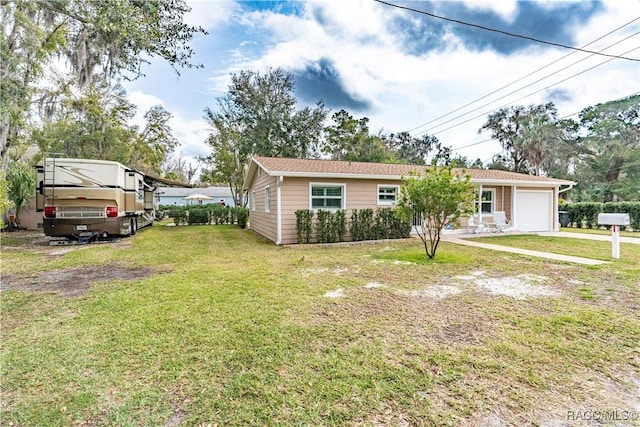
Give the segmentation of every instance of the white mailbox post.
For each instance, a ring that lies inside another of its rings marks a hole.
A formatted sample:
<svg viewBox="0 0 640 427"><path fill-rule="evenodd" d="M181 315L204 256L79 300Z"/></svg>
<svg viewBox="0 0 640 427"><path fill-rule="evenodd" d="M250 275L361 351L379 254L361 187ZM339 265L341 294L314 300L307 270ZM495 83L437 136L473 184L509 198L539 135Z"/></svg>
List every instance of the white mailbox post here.
<svg viewBox="0 0 640 427"><path fill-rule="evenodd" d="M598 225L612 225L612 258L616 259L620 259L620 255L619 236L620 226L630 225L630 221L629 214L621 213L600 213L598 216Z"/></svg>

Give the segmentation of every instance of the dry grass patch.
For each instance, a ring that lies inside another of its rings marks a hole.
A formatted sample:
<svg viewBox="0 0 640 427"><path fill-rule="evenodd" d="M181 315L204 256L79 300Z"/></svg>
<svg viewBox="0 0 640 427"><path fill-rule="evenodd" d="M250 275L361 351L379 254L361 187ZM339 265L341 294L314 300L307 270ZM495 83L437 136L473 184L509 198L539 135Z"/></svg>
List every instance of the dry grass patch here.
<svg viewBox="0 0 640 427"><path fill-rule="evenodd" d="M591 268L443 243L436 261L427 261L419 241L330 246L278 248L244 229L205 227L153 227L128 240L131 246L99 245L50 257L29 244L3 253L3 277L35 277L46 271L96 272L109 265L168 272L130 280L114 279L106 286L92 286L79 298L62 298L59 294L10 289L2 290L1 370L3 381L2 420L15 425L384 425L566 425L566 411L584 408L633 409L640 371L639 360L640 322L638 318L640 273L632 263ZM340 289L338 297L325 296Z"/></svg>

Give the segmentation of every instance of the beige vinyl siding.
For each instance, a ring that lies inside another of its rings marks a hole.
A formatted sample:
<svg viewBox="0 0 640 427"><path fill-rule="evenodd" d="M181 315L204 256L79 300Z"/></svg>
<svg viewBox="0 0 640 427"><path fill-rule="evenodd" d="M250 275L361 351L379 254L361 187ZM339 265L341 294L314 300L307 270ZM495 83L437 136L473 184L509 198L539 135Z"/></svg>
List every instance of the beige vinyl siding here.
<svg viewBox="0 0 640 427"><path fill-rule="evenodd" d="M297 243L295 210L310 209L310 183L325 184L345 184L345 191L343 196L346 202L345 208L347 218L349 218L353 209L362 209L371 208L375 210L379 207L377 203L378 195L378 185L400 185L401 181L389 180L364 180L301 178L285 177L282 186L282 244Z"/></svg>
<svg viewBox="0 0 640 427"><path fill-rule="evenodd" d="M281 207L282 211L281 222L282 228L281 232L282 244L297 244L295 210L310 209L310 184L344 184L344 196L346 203L345 207L347 219L349 218L353 209L363 209L370 208L375 209L387 207L378 205L378 186L392 186L401 185L401 181L391 180L331 179L288 177L284 177L281 188ZM261 177L257 177L252 187L256 195L256 211L251 211L251 228L260 234L275 242L277 238L276 217L277 201L276 178L267 179L264 171ZM505 186L487 185L482 188L495 190L494 210L505 211L507 217L510 221L512 214L512 198L513 190L512 186ZM264 188L268 184L271 189L271 213L264 214ZM467 227L466 218L461 218L461 228ZM531 189L546 190L554 190L552 188L529 188ZM486 215L486 221L490 223L493 217ZM518 187L518 189L529 189L524 187Z"/></svg>
<svg viewBox="0 0 640 427"><path fill-rule="evenodd" d="M250 188L250 192L255 191L255 210L250 210L250 216L249 227L259 234L274 242L277 240L277 182L276 177L272 177L263 171L257 175ZM270 197L271 201L270 204L271 208L270 212L265 212L265 186L269 186Z"/></svg>
<svg viewBox="0 0 640 427"><path fill-rule="evenodd" d="M512 186L483 185L482 187L483 191L490 190L494 190L495 199L493 207L494 211L504 211L507 219L511 221L512 205ZM485 213L483 213L483 221L489 223L493 222L493 215ZM460 224L459 228L468 228L468 218L464 217L460 219Z"/></svg>
<svg viewBox="0 0 640 427"><path fill-rule="evenodd" d="M281 204L282 214L281 218L282 226L282 244L288 244L297 243L296 228L296 221L295 210L309 209L309 185L310 179L306 178L299 178L285 177L282 184L281 191Z"/></svg>
<svg viewBox="0 0 640 427"><path fill-rule="evenodd" d="M510 219L511 213L511 200L512 186L488 186L483 185L483 191L488 190L494 190L495 198L493 208L494 211L503 211L506 213L506 217Z"/></svg>

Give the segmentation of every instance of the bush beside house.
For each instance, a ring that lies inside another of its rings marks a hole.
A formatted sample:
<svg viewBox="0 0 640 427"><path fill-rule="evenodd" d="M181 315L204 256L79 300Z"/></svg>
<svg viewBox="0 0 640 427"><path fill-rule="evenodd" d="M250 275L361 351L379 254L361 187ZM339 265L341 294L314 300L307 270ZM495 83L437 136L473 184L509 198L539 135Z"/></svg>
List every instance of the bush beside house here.
<svg viewBox="0 0 640 427"><path fill-rule="evenodd" d="M209 204L205 205L182 206L168 205L161 205L158 210L158 217L162 218L166 217L173 218L175 225L230 224L237 224L241 228L246 228L248 222L249 212L248 208L238 207L232 207L215 204Z"/></svg>
<svg viewBox="0 0 640 427"><path fill-rule="evenodd" d="M600 227L597 222L598 213L628 213L630 218L630 227L635 231L640 231L640 202L609 202L605 203L591 202L579 202L575 203L559 203L559 211L566 211L568 215L568 227L596 229Z"/></svg>
<svg viewBox="0 0 640 427"><path fill-rule="evenodd" d="M350 220L346 219L346 213L343 209L335 211L319 210L315 212L311 210L296 210L296 230L298 243L328 243L339 242L348 240L355 241L402 238L410 237L411 225L400 218L394 208L382 208L375 211L371 209L352 210ZM349 229L349 236L347 236L347 225Z"/></svg>

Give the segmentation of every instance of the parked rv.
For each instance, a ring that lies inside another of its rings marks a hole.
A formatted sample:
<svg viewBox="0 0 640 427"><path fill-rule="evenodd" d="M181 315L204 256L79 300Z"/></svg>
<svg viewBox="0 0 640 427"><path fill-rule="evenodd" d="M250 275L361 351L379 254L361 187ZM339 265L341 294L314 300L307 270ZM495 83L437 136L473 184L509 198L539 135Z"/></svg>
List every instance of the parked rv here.
<svg viewBox="0 0 640 427"><path fill-rule="evenodd" d="M153 181L140 172L113 161L59 158L46 158L42 165L36 166L36 209L43 212L43 226L45 235L55 237L64 237L70 239L92 239L134 235L140 228L152 225L155 218L155 207Z"/></svg>

